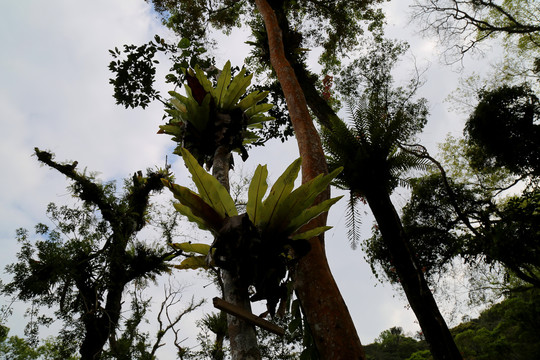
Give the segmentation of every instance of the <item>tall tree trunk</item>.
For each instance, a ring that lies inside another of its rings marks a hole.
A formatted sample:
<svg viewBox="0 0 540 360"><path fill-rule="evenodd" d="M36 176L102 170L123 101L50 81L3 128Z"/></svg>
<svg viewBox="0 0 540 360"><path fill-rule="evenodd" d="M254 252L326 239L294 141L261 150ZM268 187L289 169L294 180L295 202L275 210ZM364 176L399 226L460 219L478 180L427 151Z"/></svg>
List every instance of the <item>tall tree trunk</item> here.
<svg viewBox="0 0 540 360"><path fill-rule="evenodd" d="M257 342L256 334L254 326L232 315L227 315L228 330L231 352L231 356L233 360L260 360L261 356ZM242 285L238 278L235 278L229 271L221 270L221 275L223 283L223 288L224 300L251 312L251 304L249 298L247 286ZM214 157L212 169L212 174L229 192L229 174L231 155L225 146L221 146L216 149Z"/></svg>
<svg viewBox="0 0 540 360"><path fill-rule="evenodd" d="M462 360L462 357L442 316L421 270L418 266L410 248L398 214L395 209L388 193L385 189L381 188L365 194L367 200L376 220L384 241L388 248L393 264L409 303L417 318L435 360Z"/></svg>
<svg viewBox="0 0 540 360"><path fill-rule="evenodd" d="M321 95L315 86L316 77L305 68L304 64L295 64L293 68L304 93L307 103L311 111L318 120L319 124L330 130L333 128L332 121L340 121L339 117L325 99Z"/></svg>
<svg viewBox="0 0 540 360"><path fill-rule="evenodd" d="M122 294L126 285L123 283L109 287L107 297L105 308L100 308L99 300L93 303L95 309L89 309L87 314L83 315L83 323L85 328L83 341L80 348L81 360L95 360L100 359L104 347L109 339L113 338L118 325L122 302ZM95 293L92 294L95 298Z"/></svg>
<svg viewBox="0 0 540 360"><path fill-rule="evenodd" d="M103 318L90 315L83 317L84 330L84 337L79 352L81 356L80 360L95 360L100 359L103 348L108 339L109 331L107 324L103 322Z"/></svg>
<svg viewBox="0 0 540 360"><path fill-rule="evenodd" d="M408 273L407 277L400 275L401 284L405 291L410 304L417 317L428 342L433 343L432 351L436 359L462 359L445 322L440 312L421 270L416 266L414 258L411 254L400 220L393 206L387 193L379 191L382 198L378 200L372 199L369 206L373 209L372 204L378 209L376 218L380 219L383 224L380 228L381 232L388 232L384 221L391 223L390 232L395 235L388 235L383 239L386 243L386 238L397 239L401 243L391 245L397 257L401 257L401 263L406 265L401 267L401 273ZM319 121L321 125L331 130L334 119L340 121L334 111L322 97L314 85L314 80L309 72L299 63L294 68L305 95L308 105ZM377 206L377 202L386 202L385 206Z"/></svg>
<svg viewBox="0 0 540 360"><path fill-rule="evenodd" d="M341 359L353 360L366 358L356 331L354 324L329 268L324 250L324 241L322 236L310 240L311 250L299 263L295 276L295 290L303 308L317 348L322 359L334 360ZM290 116L295 132L302 161L302 181L305 182L322 173L327 173L327 166L320 139L309 113L305 97L299 84L293 69L285 57L282 34L274 11L266 0L255 0L257 7L263 18L268 35L271 63L282 86ZM326 222L326 216L321 216L309 224L309 226L323 226ZM329 189L319 197L318 202L330 197Z"/></svg>

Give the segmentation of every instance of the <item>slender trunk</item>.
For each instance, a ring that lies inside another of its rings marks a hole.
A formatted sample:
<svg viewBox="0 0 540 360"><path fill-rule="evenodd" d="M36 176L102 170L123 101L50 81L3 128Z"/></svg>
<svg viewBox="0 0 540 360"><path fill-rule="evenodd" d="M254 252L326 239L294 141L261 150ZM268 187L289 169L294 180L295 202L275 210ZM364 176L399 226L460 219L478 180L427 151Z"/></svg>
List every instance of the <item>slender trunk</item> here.
<svg viewBox="0 0 540 360"><path fill-rule="evenodd" d="M401 240L401 243L392 246L397 257L401 257L402 271L402 286L408 288L406 295L421 325L426 338L434 345L432 351L437 359L462 359L460 355L443 318L440 313L437 305L421 271L417 267L406 242L400 220L387 194L382 195L387 206L380 206L379 219L384 223L386 219L393 224L392 235L386 236L394 239ZM309 73L301 64L297 64L294 68L305 95L308 105L321 124L331 130L333 120L338 117L333 110L321 96L314 85L314 81ZM370 206L374 204L375 200L371 199ZM382 233L385 226L380 226ZM408 276L404 277L406 272Z"/></svg>
<svg viewBox="0 0 540 360"><path fill-rule="evenodd" d="M439 310L432 293L427 284L422 271L418 266L409 246L399 216L392 203L388 192L384 189L378 189L365 195L376 220L384 241L388 248L393 264L409 303L417 318L435 360L462 360L462 357L454 341L446 323Z"/></svg>
<svg viewBox="0 0 540 360"><path fill-rule="evenodd" d="M217 334L213 349L211 354L212 358L212 360L223 360L224 356L223 345L225 337L224 334Z"/></svg>
<svg viewBox="0 0 540 360"><path fill-rule="evenodd" d="M99 306L96 306L94 311L87 314L83 317L83 322L85 329L85 335L80 350L81 360L96 360L100 359L104 348L107 342L113 335L118 324L119 316L122 304L121 299L124 286L121 286L121 288L113 289L108 296L105 308L99 309Z"/></svg>
<svg viewBox="0 0 540 360"><path fill-rule="evenodd" d="M257 342L256 334L254 326L232 315L227 314L229 340L230 340L231 354L232 360L259 360L261 357ZM243 308L251 313L251 302L250 304L247 288L239 283L238 279L232 276L229 271L221 269L224 287L224 297L227 302Z"/></svg>
<svg viewBox="0 0 540 360"><path fill-rule="evenodd" d="M261 356L257 342L256 334L254 326L232 315L227 315L228 331L231 350L231 356L233 360L260 360ZM230 303L243 308L251 313L251 304L249 298L247 287L242 285L237 277L236 279L229 271L221 270L221 276L223 283L223 288L224 300ZM212 169L213 176L229 191L229 179L228 175L230 167L231 155L224 146L220 146L215 152Z"/></svg>
<svg viewBox="0 0 540 360"><path fill-rule="evenodd" d="M365 358L364 352L352 320L329 268L324 250L324 241L322 236L310 240L311 250L299 263L295 276L295 290L303 308L317 348L322 359L336 360L341 359L353 360ZM281 84L286 100L289 113L295 132L302 161L302 181L305 182L322 173L327 173L327 166L320 139L309 113L305 97L299 84L293 69L285 56L282 35L275 13L266 0L255 0L257 7L263 18L268 35L271 63ZM320 226L326 224L326 216L321 216L310 223L309 226ZM319 197L319 201L329 198L329 189Z"/></svg>
<svg viewBox="0 0 540 360"><path fill-rule="evenodd" d="M117 328L121 312L122 302L122 296L126 285L129 281L125 274L125 265L121 260L124 256L127 243L126 236L120 236L114 235L109 250L110 269L108 271L108 278L107 293L105 301L105 307L101 307L100 300L96 298L96 292L89 293L87 290L83 295L88 299L88 303L92 304L92 308L87 310L83 320L85 327L85 336L80 350L81 360L95 360L100 359L104 347L109 339L111 350L115 350L114 336ZM77 286L82 293L83 286Z"/></svg>
<svg viewBox="0 0 540 360"><path fill-rule="evenodd" d="M108 330L102 320L102 318L97 318L94 316L90 315L83 320L85 331L85 335L80 350L81 360L95 360L100 359L103 348L108 338Z"/></svg>

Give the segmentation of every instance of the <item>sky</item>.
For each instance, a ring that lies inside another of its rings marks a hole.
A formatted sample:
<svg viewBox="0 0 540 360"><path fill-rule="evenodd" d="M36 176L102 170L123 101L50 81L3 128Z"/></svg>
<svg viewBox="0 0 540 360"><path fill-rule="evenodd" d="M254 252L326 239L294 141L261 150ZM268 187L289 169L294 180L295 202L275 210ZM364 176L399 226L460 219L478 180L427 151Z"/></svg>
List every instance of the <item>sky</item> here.
<svg viewBox="0 0 540 360"><path fill-rule="evenodd" d="M65 187L69 184L62 174L39 165L33 154L34 146L54 152L58 161L78 160L80 169L97 172L103 181L123 179L138 170L164 165L167 154L178 181L188 182L185 167L171 154L173 145L167 135L156 135L164 110L160 103L153 104L145 110L127 110L115 104L108 66L111 60L108 49L125 44L140 44L150 41L156 33L169 38L146 2L139 0L105 0L83 1L51 0L45 2L35 0L13 1L2 0L0 4L0 156L0 167L3 172L0 194L0 268L14 261L18 247L15 238L15 229L22 227L32 229L37 222L46 222L45 209L49 201L62 204L74 201ZM412 335L419 329L413 314L397 290L376 281L359 250L352 251L346 237L344 200L329 213L329 224L335 227L326 234L329 263L356 325L361 341L365 344L370 343L384 330L398 325ZM442 141L447 133L461 134L464 116L452 112L444 100L457 86L458 73L452 68L440 63L434 39L421 37L405 15L410 1L395 1L387 5L388 36L411 42L411 52L403 60L404 69L410 69L414 58L421 67L427 67L425 74L426 83L418 94L428 99L430 110L429 122L421 139L432 153L436 153L436 144ZM259 163L268 164L271 179L275 179L299 154L294 140L284 144L276 141L263 148L253 149L243 168L248 175ZM236 31L227 39L219 35L223 45L215 51L218 65L230 59L234 65L240 65L249 48L243 42L243 33ZM184 286L186 303L192 296L204 296L210 299L216 294L206 279L184 271L173 279ZM195 341L197 313L180 322L185 337ZM21 331L23 304L15 304L15 310L9 325L15 334ZM369 237L372 221L367 214L363 220L365 237ZM405 196L394 196L397 206L405 204ZM159 359L174 358L165 347ZM157 300L162 291L159 286L152 290ZM208 303L202 311L213 311ZM0 306L8 300L0 298Z"/></svg>

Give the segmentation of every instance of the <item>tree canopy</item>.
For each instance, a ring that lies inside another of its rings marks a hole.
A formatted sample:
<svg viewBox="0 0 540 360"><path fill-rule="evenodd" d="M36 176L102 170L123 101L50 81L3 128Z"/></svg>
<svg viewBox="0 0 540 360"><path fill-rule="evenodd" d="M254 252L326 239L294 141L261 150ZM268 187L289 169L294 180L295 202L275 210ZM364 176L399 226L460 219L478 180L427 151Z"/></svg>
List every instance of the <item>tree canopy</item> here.
<svg viewBox="0 0 540 360"><path fill-rule="evenodd" d="M117 197L113 183L101 184L91 176L77 170L77 163L62 164L54 161L51 153L36 148L35 153L39 161L63 174L72 180L71 192L83 202L79 207L49 205L46 212L55 227L51 230L48 225L38 224L36 228L37 240L32 241L27 230L21 229L16 234L21 246L17 261L5 268L14 278L2 287L2 293L33 304L37 307L55 308L55 316L64 323L58 340L68 350L80 345L81 359L93 359L100 356L106 343L110 345L114 353L118 328L120 324L123 299L126 288L136 282L144 282L170 270L164 261L174 253L163 244L152 246L136 238L137 233L147 225L150 195L159 192L163 187L161 180L170 176L168 169L149 171L146 177L139 171L126 183L125 194ZM39 321L31 325L36 326L32 331L37 332L37 325L50 323L53 319L38 316Z"/></svg>
<svg viewBox="0 0 540 360"><path fill-rule="evenodd" d="M534 1L524 0L517 1L513 0L469 0L465 1L449 0L416 0L414 6L415 16L425 26L424 30L434 32L445 46L450 50L454 49L457 54L461 56L468 51L472 49L480 42L500 35L505 36L507 43L517 43L520 50L538 50L538 37L540 33L540 27L537 20L539 10Z"/></svg>
<svg viewBox="0 0 540 360"><path fill-rule="evenodd" d="M278 0L271 2L271 6L277 11L283 11L301 41L298 48L323 47L323 52L320 57L323 63L330 66L339 64L339 57L343 54L354 49L358 44L360 37L368 27L372 29L381 25L385 14L377 7L385 0L355 1L332 0L328 1ZM191 40L206 41L211 28L227 32L246 23L253 27L256 21L254 16L257 12L253 1L243 0L238 1L230 0L219 1L203 0L186 1L168 0L150 0L154 7L163 17L163 23L181 37L189 38ZM289 51L296 50L290 47ZM363 25L366 21L368 26Z"/></svg>
<svg viewBox="0 0 540 360"><path fill-rule="evenodd" d="M489 267L502 265L506 272L505 277L500 277L490 284L485 284L483 289L492 288L500 295L502 291L517 287L538 287L539 264L538 249L538 193L537 180L532 176L514 175L502 167L478 168L471 166L478 157L479 149L470 147L464 139L458 142L449 140L445 147L445 164L449 177L436 171L413 181L411 200L404 208L402 218L404 226L417 253L418 260L428 277L435 280L451 266L457 257L473 268L485 266ZM367 247L370 258L382 266L389 277L396 280L381 240L374 236ZM470 296L475 298L474 290L479 284L472 274L470 280L472 286ZM455 162L455 159L465 159L465 163ZM511 281L517 277L520 281Z"/></svg>
<svg viewBox="0 0 540 360"><path fill-rule="evenodd" d="M540 127L540 104L537 96L527 85L515 86L504 86L491 91L480 91L478 104L466 123L465 132L471 149L468 154L474 167L484 168L504 167L516 174L525 176L529 174L536 176L540 175Z"/></svg>

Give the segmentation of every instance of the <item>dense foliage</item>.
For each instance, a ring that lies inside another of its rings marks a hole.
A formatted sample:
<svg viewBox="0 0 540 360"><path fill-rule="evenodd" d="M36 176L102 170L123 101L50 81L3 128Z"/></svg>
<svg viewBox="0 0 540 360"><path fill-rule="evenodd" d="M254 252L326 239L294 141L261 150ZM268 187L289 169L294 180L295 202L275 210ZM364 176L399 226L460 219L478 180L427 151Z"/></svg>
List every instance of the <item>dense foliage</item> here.
<svg viewBox="0 0 540 360"><path fill-rule="evenodd" d="M469 268L488 267L502 265L506 271L506 276L489 285L485 284L479 288L491 287L503 289L517 284L510 285L507 278L516 277L530 286L538 287L540 271L538 213L539 207L537 181L534 177L525 177L525 186L524 190L515 189L517 184L524 184L515 181L523 178L514 176L503 168L485 168L481 171L476 170L466 161L468 153L476 153L464 140L453 142L449 141L446 145L447 159L460 159L460 164L453 162L454 169L450 165L448 178L436 172L412 181L412 192L410 202L404 207L402 219L405 228L415 249L418 261L429 278L435 281L446 271L453 266L455 260L464 261ZM396 280L392 264L389 262L387 252L379 234L375 233L367 244L366 248L373 265L381 265L386 275L391 279ZM471 285L475 282L471 273Z"/></svg>
<svg viewBox="0 0 540 360"><path fill-rule="evenodd" d="M478 318L467 320L451 329L453 335L464 359L483 359L488 360L501 358L518 360L535 359L540 355L539 329L540 321L539 293L537 289L511 294L504 300L483 311ZM414 339L404 334L402 329L397 326L382 332L373 344L366 345L366 351L367 359L380 360L433 360L420 333Z"/></svg>
<svg viewBox="0 0 540 360"><path fill-rule="evenodd" d="M538 97L526 84L519 86L503 86L492 91L481 91L479 95L479 102L466 124L465 131L469 144L472 149L468 154L471 159L473 167L479 168L486 167L504 167L516 174L540 176L540 124L540 105Z"/></svg>
<svg viewBox="0 0 540 360"><path fill-rule="evenodd" d="M347 1L337 0L330 1L279 0L271 2L271 6L278 11L283 11L303 41L300 47L307 48L314 46L321 46L324 50L320 57L322 62L328 65L339 65L339 57L355 48L364 32L366 23L372 28L381 26L384 16L378 6L384 0L358 1ZM188 1L168 0L150 0L156 10L162 15L163 23L181 37L201 41L208 40L209 31L213 28L227 32L246 23L252 25L251 21L254 17L258 17L253 1L242 0L238 1L225 0L221 1L195 0Z"/></svg>
<svg viewBox="0 0 540 360"><path fill-rule="evenodd" d="M428 109L425 99L412 100L419 84L415 78L406 87L394 86L392 71L399 58L409 47L405 44L385 40L374 44L366 51L367 55L357 58L352 65L343 70L337 87L342 94L346 94L349 103L350 125L338 119L333 121L331 128L322 127L322 135L330 169L343 165L344 169L334 182L338 187L349 190L351 194L349 217L349 237L354 248L358 241L357 219L355 208L357 202L365 198L366 193L376 187L381 187L390 194L397 186L406 183L407 173L412 169L424 168L426 162L410 152L402 151L399 145L411 143L427 122Z"/></svg>
<svg viewBox="0 0 540 360"><path fill-rule="evenodd" d="M12 275L12 280L2 287L2 293L33 304L32 308L34 321L30 321L28 330L32 335L37 336L39 325L48 325L54 320L37 312L39 308L52 308L56 319L63 323L58 339L69 356L74 348L80 347L81 359L93 359L101 354L106 343L115 351L117 331L121 318L123 297L128 286L153 279L158 275L168 271L168 266L163 261L172 254L166 250L165 244L154 246L137 239L136 235L148 223L149 197L163 188L162 179L169 176L168 170L149 171L145 178L140 171L135 173L130 181L126 182L125 194L116 196L114 184L101 184L92 177L76 170L77 163L61 164L54 161L52 154L36 149L36 155L41 162L60 172L73 181L71 192L83 202L76 207L49 205L47 213L55 228L40 223L36 227L37 240L33 240L26 229L17 230L17 239L21 246L16 262L7 266L6 271Z"/></svg>

